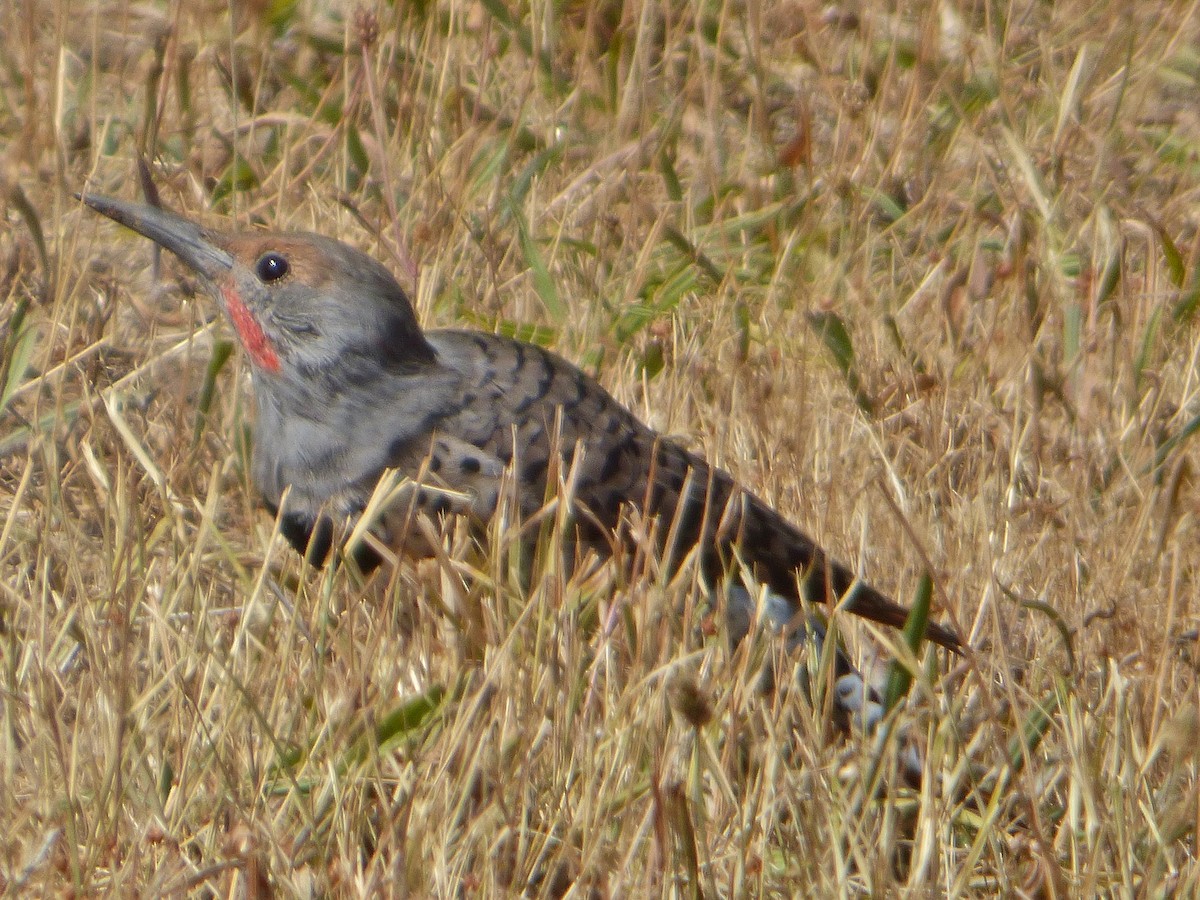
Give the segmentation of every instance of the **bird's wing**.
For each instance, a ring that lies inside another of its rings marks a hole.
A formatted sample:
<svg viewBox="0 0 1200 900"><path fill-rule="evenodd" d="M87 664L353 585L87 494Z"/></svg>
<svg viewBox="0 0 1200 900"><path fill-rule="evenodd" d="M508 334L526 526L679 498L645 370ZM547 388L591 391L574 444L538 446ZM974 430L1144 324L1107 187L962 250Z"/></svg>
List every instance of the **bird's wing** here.
<svg viewBox="0 0 1200 900"><path fill-rule="evenodd" d="M758 497L739 486L729 474L644 425L598 383L566 360L540 348L499 336L469 332L430 332L429 338L441 361L461 374L462 395L454 412L440 421L427 464L428 474L459 494L459 499L420 492L415 497L420 508L434 512L465 512L485 521L495 508L505 469L509 469L522 516L529 517L541 509L560 481L567 485L575 509L578 538L607 556L605 548L623 537L625 511L636 510L657 523L658 545L668 571L695 553L707 582L714 586L737 574L740 566L799 610L803 600L819 603L843 601L852 612L889 625L903 625L908 611L856 578L850 569L828 559L812 539ZM959 645L954 633L931 622L927 637L951 648Z"/></svg>

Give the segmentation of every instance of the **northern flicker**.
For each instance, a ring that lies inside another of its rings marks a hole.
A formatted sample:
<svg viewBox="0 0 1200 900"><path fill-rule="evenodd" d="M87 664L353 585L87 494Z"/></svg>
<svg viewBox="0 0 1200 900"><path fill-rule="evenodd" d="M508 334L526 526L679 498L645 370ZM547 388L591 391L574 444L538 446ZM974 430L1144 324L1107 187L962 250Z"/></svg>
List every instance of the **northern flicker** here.
<svg viewBox="0 0 1200 900"><path fill-rule="evenodd" d="M520 514L532 517L546 502L549 471L577 467L573 493L576 541L606 556L623 537L631 510L658 521L659 551L668 568L694 553L708 585L738 583L730 619L748 617L749 594L739 586L743 573L769 589L774 622L803 621L803 600L818 604L832 600L858 615L892 626L903 625L908 611L827 557L813 540L725 472L647 427L582 370L547 350L499 335L465 330L422 330L404 290L382 264L346 244L316 234L210 230L163 209L90 194L82 202L171 251L193 270L226 313L248 358L256 405L253 481L287 538L315 564L325 560L338 522L360 515L383 473L393 469L415 480L411 505L433 515L462 514L483 525L495 511L505 471L511 471ZM961 647L955 632L930 622L926 637L949 649ZM399 538L394 532L384 516L382 538Z"/></svg>

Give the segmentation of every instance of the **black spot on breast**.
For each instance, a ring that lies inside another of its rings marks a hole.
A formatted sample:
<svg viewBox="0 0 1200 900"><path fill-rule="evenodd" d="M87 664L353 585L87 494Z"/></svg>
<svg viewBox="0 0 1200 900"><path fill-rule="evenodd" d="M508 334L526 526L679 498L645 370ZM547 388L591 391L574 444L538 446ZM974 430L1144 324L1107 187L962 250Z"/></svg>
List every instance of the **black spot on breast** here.
<svg viewBox="0 0 1200 900"><path fill-rule="evenodd" d="M289 513L280 520L280 531L298 553L304 554L309 545L309 538L313 530L313 524L310 520L295 513Z"/></svg>
<svg viewBox="0 0 1200 900"><path fill-rule="evenodd" d="M471 456L467 456L460 463L461 469L464 474L478 474L481 470L481 462L478 458Z"/></svg>
<svg viewBox="0 0 1200 900"><path fill-rule="evenodd" d="M328 561L332 549L334 528L332 518L322 515L315 523L299 513L287 513L280 521L280 531L298 553L311 565L320 568ZM365 542L359 542L351 552L351 557L364 575L368 574L383 562L382 557ZM278 516L278 506L270 501L264 501L264 505L273 516Z"/></svg>
<svg viewBox="0 0 1200 900"><path fill-rule="evenodd" d="M448 514L452 508L452 504L449 498L443 495L437 495L430 500L425 506L431 514L435 516L440 516Z"/></svg>
<svg viewBox="0 0 1200 900"><path fill-rule="evenodd" d="M310 519L298 513L288 512L280 520L280 531L298 553L302 555L312 566L321 567L326 561L332 546L333 530L333 522L326 516L321 516L315 523Z"/></svg>

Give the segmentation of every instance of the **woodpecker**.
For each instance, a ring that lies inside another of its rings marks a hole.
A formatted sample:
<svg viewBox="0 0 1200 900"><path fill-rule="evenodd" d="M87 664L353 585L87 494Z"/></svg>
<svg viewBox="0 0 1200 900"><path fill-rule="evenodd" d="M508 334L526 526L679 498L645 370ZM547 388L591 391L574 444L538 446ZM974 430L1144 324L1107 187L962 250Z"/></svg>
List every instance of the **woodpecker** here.
<svg viewBox="0 0 1200 900"><path fill-rule="evenodd" d="M806 620L805 603L836 603L862 617L891 626L903 626L909 611L831 560L811 538L726 472L648 427L579 368L546 349L492 333L452 329L423 331L403 289L381 263L344 243L311 233L212 230L161 208L90 194L79 197L86 205L168 249L193 270L231 322L248 360L255 401L253 482L290 542L315 565L327 558L339 525L360 515L384 473L394 470L412 480L407 503L377 526L379 539L400 541L414 509L433 515L463 515L483 529L495 511L508 474L521 516L528 518L545 506L550 471L573 471L573 546L593 549L603 558L628 539L629 512L658 523L658 549L668 572L694 553L706 585L739 585L731 596L730 629L742 633L753 602L740 584L745 576L768 589L768 618L794 636ZM961 643L953 629L930 621L925 637L956 652ZM379 560L367 549L358 556L365 569ZM839 657L838 674L855 674L847 661Z"/></svg>

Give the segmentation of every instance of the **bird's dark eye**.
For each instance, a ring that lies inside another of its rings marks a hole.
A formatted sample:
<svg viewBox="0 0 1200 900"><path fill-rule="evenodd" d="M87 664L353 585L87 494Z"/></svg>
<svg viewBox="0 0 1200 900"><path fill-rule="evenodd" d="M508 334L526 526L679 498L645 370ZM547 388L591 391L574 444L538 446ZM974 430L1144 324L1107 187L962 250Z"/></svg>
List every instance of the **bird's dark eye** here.
<svg viewBox="0 0 1200 900"><path fill-rule="evenodd" d="M278 252L268 252L259 259L256 265L256 274L263 283L270 283L279 280L288 274L289 264L286 258Z"/></svg>

